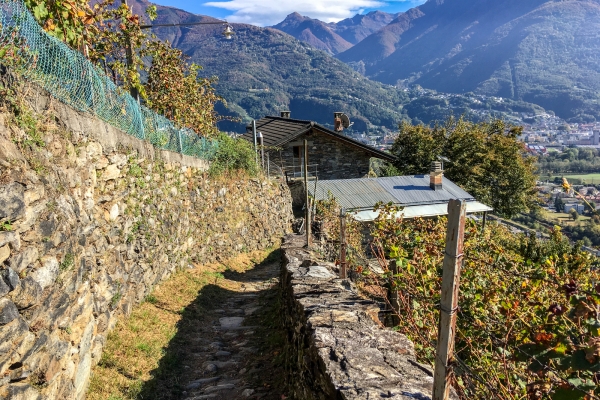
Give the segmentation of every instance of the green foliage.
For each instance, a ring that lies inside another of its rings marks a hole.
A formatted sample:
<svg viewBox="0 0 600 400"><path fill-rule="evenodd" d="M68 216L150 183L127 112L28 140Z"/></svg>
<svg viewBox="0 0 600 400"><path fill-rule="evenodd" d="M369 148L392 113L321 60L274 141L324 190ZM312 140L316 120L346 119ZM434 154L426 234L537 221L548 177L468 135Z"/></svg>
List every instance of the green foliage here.
<svg viewBox="0 0 600 400"><path fill-rule="evenodd" d="M243 139L234 139L225 134L221 133L218 137L219 144L216 154L212 160L209 172L213 176L240 171L245 171L248 175L253 176L257 175L259 170L256 160L255 152L251 144L247 141Z"/></svg>
<svg viewBox="0 0 600 400"><path fill-rule="evenodd" d="M205 136L211 136L216 134L216 128L217 116L214 110L214 104L222 99L216 95L212 84L217 80L201 78L197 75L202 68L195 64L188 64L187 58L181 50L172 48L168 43L154 41L147 44L146 54L154 59L148 71L148 77L145 89L148 106L170 119L176 122L179 126L188 128Z"/></svg>
<svg viewBox="0 0 600 400"><path fill-rule="evenodd" d="M317 201L315 207L315 214L314 219L318 228L317 229L316 236L322 241L320 251L330 260L335 261L339 256L340 220L341 207L330 191L326 200ZM347 262L352 263L358 262L359 259L363 259L365 255L363 249L363 234L360 223L353 219L351 213L347 213L346 218L346 225L345 236L347 245L346 258Z"/></svg>
<svg viewBox="0 0 600 400"><path fill-rule="evenodd" d="M571 173L581 174L590 173L594 173L600 171L600 154L597 149L587 148L569 148L562 152L551 152L547 155L539 158L537 166L541 174L557 174L559 175Z"/></svg>
<svg viewBox="0 0 600 400"><path fill-rule="evenodd" d="M437 161L437 157L443 153L446 140L446 128L438 126L432 128L421 125L414 126L403 122L400 126L400 132L392 147L391 152L398 157L398 161L393 164L393 165L401 175L413 175L425 173L429 171L432 161Z"/></svg>
<svg viewBox="0 0 600 400"><path fill-rule="evenodd" d="M575 221L579 218L579 214L576 209L572 208L569 212L571 219L573 219L573 221Z"/></svg>
<svg viewBox="0 0 600 400"><path fill-rule="evenodd" d="M11 221L4 221L0 223L0 231L11 231L14 229L11 223Z"/></svg>
<svg viewBox="0 0 600 400"><path fill-rule="evenodd" d="M151 294L146 296L144 301L149 303L152 304L156 304L158 301L158 299L153 295Z"/></svg>
<svg viewBox="0 0 600 400"><path fill-rule="evenodd" d="M554 205L557 213L558 212L562 212L564 209L565 202L558 196L556 196L555 198Z"/></svg>
<svg viewBox="0 0 600 400"><path fill-rule="evenodd" d="M69 252L65 255L63 261L59 264L59 268L60 272L69 270L74 264L74 254Z"/></svg>
<svg viewBox="0 0 600 400"><path fill-rule="evenodd" d="M98 33L98 29L94 24L97 17L96 11L99 7L92 8L89 2L82 0L67 1L55 0L25 0L25 3L36 19L48 33L54 36L68 44L73 48L80 49L94 37ZM101 2L97 4L102 4L106 2Z"/></svg>
<svg viewBox="0 0 600 400"><path fill-rule="evenodd" d="M114 0L106 0L90 3L80 0L27 0L26 5L32 12L36 20L48 34L58 37L73 48L79 50L93 62L101 67L124 89L138 94L148 107L174 121L179 128L188 128L200 135L206 137L216 134L215 124L218 119L213 106L221 99L215 95L212 85L216 79L203 79L198 77L199 65L188 64L181 51L173 48L167 43L158 41L144 32L140 26L144 22L142 17L134 13L131 8L124 2L114 6ZM149 6L146 10L147 17L151 20L157 17L156 6ZM0 51L8 53L11 47L0 46ZM157 143L152 143L162 148L165 144L157 138Z"/></svg>
<svg viewBox="0 0 600 400"><path fill-rule="evenodd" d="M443 127L438 125L432 128L422 125L414 126L407 124L401 124L400 133L392 148L392 152L398 159L393 164L399 173L408 175L428 173L432 161L442 155L450 160L444 163L444 174L480 201L493 207L496 212L502 215L511 216L532 206L535 201L534 189L536 181L533 164L535 160L525 154L522 143L517 140L522 128L506 126L501 120L478 123L467 122L463 119L455 120L450 118Z"/></svg>
<svg viewBox="0 0 600 400"><path fill-rule="evenodd" d="M600 323L597 312L600 302L600 272L592 256L571 245L556 228L548 241L540 241L534 236L515 236L502 226L494 225L482 233L479 226L469 220L465 232L464 261L460 283L459 311L457 320L456 355L468 369L455 362L454 370L456 386L462 398L543 399L583 398L586 393L600 395ZM399 270L395 276L386 275L399 290L400 304L398 330L408 336L415 344L419 359L433 363L438 323L441 286L441 268L445 248L446 218L430 219L400 220L393 217L394 207L382 207L372 233L376 245L382 253L396 260Z"/></svg>

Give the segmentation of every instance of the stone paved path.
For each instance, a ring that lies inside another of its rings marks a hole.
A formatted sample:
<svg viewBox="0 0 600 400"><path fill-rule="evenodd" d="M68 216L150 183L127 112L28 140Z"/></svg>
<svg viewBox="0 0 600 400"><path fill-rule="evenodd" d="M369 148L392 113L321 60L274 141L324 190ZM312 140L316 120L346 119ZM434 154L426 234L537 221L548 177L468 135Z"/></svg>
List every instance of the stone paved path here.
<svg viewBox="0 0 600 400"><path fill-rule="evenodd" d="M275 334L266 320L274 309L272 302L276 300L279 266L278 259L262 264L243 274L226 271L222 285L230 288L227 292L216 297L218 308L211 309L202 320L195 337L190 338L189 349L183 362L185 372L180 383L184 388L181 398L190 400L211 399L233 400L238 399L259 399L270 400L286 398L281 391L283 375L280 371L274 376L273 353L278 353L265 344L265 339Z"/></svg>

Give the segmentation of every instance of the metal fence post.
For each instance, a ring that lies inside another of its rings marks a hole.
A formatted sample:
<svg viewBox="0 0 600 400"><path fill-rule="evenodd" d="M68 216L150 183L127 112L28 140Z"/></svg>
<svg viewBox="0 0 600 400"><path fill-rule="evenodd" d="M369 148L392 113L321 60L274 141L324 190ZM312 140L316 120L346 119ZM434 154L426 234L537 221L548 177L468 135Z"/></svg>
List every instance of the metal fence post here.
<svg viewBox="0 0 600 400"><path fill-rule="evenodd" d="M307 247L311 247L311 212L310 208L311 208L309 201L308 180L308 143L307 139L304 139L304 179L305 191L306 213L306 233Z"/></svg>
<svg viewBox="0 0 600 400"><path fill-rule="evenodd" d="M342 207L340 214L340 265L339 276L342 280L347 278L347 268L346 255L347 251L346 234L346 211Z"/></svg>
<svg viewBox="0 0 600 400"><path fill-rule="evenodd" d="M181 130L179 128L177 132L178 132L179 147L179 151L182 155L183 153L183 146L181 134Z"/></svg>
<svg viewBox="0 0 600 400"><path fill-rule="evenodd" d="M432 400L445 400L449 398L451 370L450 364L453 358L456 318L456 314L458 307L458 299L460 276L463 259L463 247L466 212L466 201L452 199L448 204L448 219L445 254L443 265L441 297L439 329L435 363L434 379Z"/></svg>

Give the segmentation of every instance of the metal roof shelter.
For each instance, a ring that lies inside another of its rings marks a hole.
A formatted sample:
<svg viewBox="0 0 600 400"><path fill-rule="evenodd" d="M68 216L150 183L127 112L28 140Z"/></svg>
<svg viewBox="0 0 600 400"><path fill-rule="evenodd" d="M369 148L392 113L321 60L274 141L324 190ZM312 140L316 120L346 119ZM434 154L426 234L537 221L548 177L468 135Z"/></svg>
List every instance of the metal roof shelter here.
<svg viewBox="0 0 600 400"><path fill-rule="evenodd" d="M285 117L267 116L256 121L256 130L261 132L263 136L263 142L265 146L272 146L276 147L292 141L304 134L311 132L319 132L346 144L362 149L374 157L389 161L394 161L395 157L390 154L372 147L346 136L336 132L313 121L292 119ZM253 132L250 130L241 137L253 143Z"/></svg>
<svg viewBox="0 0 600 400"><path fill-rule="evenodd" d="M478 202L468 193L446 178L442 178L442 189L435 190L430 187L430 175L416 175L412 176L404 176L330 180L324 180L316 182L316 189L314 184L309 184L309 193L317 200L326 200L329 192L345 210L355 212L354 218L363 221L373 221L380 213L372 211L377 202L388 203L403 207L398 216L406 218L439 216L447 214L447 204L450 199L464 199L467 203L467 213L472 213L492 211L490 207Z"/></svg>

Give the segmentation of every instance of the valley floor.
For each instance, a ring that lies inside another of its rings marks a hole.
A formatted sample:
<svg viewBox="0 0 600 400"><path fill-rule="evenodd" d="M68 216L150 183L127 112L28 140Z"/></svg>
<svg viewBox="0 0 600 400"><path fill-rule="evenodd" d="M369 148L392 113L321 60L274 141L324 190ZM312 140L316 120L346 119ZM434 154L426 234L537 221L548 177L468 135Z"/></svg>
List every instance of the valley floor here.
<svg viewBox="0 0 600 400"><path fill-rule="evenodd" d="M226 264L200 266L195 269L176 273L158 288L126 318L122 319L109 337L100 364L94 369L87 398L116 400L135 399L250 399L279 400L285 398L284 379L281 350L284 338L280 329L278 303L279 250L243 254Z"/></svg>

